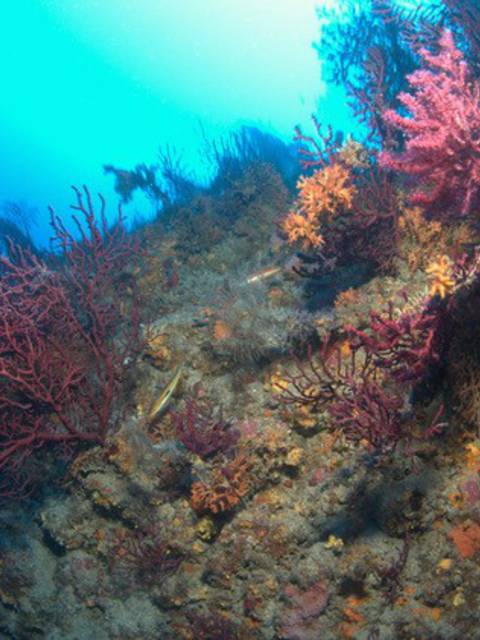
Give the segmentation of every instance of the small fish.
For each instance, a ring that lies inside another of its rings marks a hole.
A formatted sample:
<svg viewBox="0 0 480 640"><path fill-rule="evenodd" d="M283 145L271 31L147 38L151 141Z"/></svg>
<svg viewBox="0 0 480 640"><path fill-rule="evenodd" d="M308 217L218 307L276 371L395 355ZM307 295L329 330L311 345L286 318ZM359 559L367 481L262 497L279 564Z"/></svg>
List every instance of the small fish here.
<svg viewBox="0 0 480 640"><path fill-rule="evenodd" d="M246 279L247 284L251 284L271 277L282 271L282 267L269 267L256 272L250 276Z"/></svg>
<svg viewBox="0 0 480 640"><path fill-rule="evenodd" d="M165 409L178 385L182 372L182 368L180 365L176 370L171 380L153 404L147 418L148 422L152 421Z"/></svg>

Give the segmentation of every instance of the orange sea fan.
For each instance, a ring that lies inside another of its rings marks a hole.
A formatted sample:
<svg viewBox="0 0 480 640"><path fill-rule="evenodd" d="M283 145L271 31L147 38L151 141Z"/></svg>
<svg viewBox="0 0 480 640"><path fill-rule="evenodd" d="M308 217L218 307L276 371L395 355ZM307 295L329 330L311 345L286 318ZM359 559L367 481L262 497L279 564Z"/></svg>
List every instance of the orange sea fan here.
<svg viewBox="0 0 480 640"><path fill-rule="evenodd" d="M233 508L239 503L241 498L236 493L230 486L218 485L210 486L200 482L192 484L191 503L194 510L201 513L207 511L215 514L227 511Z"/></svg>
<svg viewBox="0 0 480 640"><path fill-rule="evenodd" d="M322 217L326 217L329 223L338 212L351 208L355 192L355 188L352 183L349 169L341 163L336 163L315 171L311 176L302 176L297 183L299 193L296 203L296 208L290 212L283 222L282 227L287 236L287 241L291 244L301 241L303 249L318 248L324 244L324 239L321 231Z"/></svg>
<svg viewBox="0 0 480 640"><path fill-rule="evenodd" d="M209 512L216 514L227 511L235 507L248 492L251 486L248 476L251 466L247 459L243 456L239 456L226 467L222 469L214 469L212 482L208 484L201 482L194 482L191 488L191 504L194 510L198 512Z"/></svg>
<svg viewBox="0 0 480 640"><path fill-rule="evenodd" d="M330 220L340 209L349 209L352 205L355 189L351 181L351 175L349 169L340 163L335 163L315 172L310 176L302 176L296 184L299 190L298 205L298 210L313 219L319 217L322 213L327 214Z"/></svg>
<svg viewBox="0 0 480 640"><path fill-rule="evenodd" d="M318 221L315 217L303 215L292 209L283 222L282 227L287 236L287 240L289 244L293 244L301 240L303 250L307 250L311 248L318 248L325 242L320 232L320 227Z"/></svg>
<svg viewBox="0 0 480 640"><path fill-rule="evenodd" d="M456 283L453 274L453 266L449 257L445 255L442 255L435 261L429 264L425 270L430 280L430 295L434 296L438 294L442 299L454 289Z"/></svg>

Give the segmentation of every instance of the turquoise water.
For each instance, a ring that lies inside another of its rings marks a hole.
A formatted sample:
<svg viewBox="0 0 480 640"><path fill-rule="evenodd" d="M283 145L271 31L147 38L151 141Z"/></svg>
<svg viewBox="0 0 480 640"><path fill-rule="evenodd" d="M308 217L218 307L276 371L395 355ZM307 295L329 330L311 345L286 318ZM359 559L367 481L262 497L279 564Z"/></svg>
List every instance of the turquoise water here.
<svg viewBox="0 0 480 640"><path fill-rule="evenodd" d="M256 123L289 142L294 124L307 122L311 113L320 110L325 119L335 119L339 128L346 128L349 116L335 93L327 94L319 62L312 46L320 31L313 0L252 1L228 0L135 0L82 0L18 0L3 7L0 28L0 54L2 61L2 97L0 101L0 200L25 200L39 208L42 223L37 232L43 238L45 230L43 211L50 202L63 209L70 202L69 185L86 183L109 194L112 190L111 181L102 175L102 165L108 163L129 168L140 162L154 162L159 145L175 145L191 168L204 175L208 170L201 161L202 128L209 138L218 138L245 123Z"/></svg>

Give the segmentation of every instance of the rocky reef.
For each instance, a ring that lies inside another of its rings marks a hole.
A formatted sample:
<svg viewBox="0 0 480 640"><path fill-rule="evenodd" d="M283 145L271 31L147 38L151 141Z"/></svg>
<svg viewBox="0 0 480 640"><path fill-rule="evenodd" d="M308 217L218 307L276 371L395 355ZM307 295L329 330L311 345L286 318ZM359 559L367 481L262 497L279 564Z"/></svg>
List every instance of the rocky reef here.
<svg viewBox="0 0 480 640"><path fill-rule="evenodd" d="M0 427L0 524L0 636L15 639L221 640L449 639L478 637L480 530L480 332L477 321L480 299L478 142L465 123L478 122L480 88L472 46L465 57L450 31L444 31L415 57L422 70L410 76L410 92L399 101L411 111L408 119L398 113L392 96L382 126L372 129L378 145L337 139L316 122L316 136L295 131L304 173L295 188L271 158L237 158L234 172L221 171L208 190L189 187L188 196L169 203L163 216L128 235L121 222L109 233L93 209L89 192L76 192L90 233L75 241L55 217L62 259L43 261L26 253L2 263L0 306L17 314L3 314L0 329L0 373L8 382L0 407L5 427ZM134 188L152 188L152 175L144 167L128 174L110 167L125 199ZM26 367L10 356L20 339L37 346ZM384 14L385 23L404 29L405 14ZM60 364L59 334L71 348L70 358ZM428 155L439 149L439 130L444 140L440 166ZM399 152L395 128L403 132L406 149ZM19 323L12 338L11 317Z"/></svg>

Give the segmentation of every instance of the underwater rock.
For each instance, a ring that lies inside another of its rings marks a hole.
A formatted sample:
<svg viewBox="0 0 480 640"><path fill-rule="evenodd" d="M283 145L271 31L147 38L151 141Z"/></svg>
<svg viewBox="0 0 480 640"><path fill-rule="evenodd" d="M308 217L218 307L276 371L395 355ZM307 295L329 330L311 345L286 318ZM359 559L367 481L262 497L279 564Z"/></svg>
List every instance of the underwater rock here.
<svg viewBox="0 0 480 640"><path fill-rule="evenodd" d="M90 606L96 606L98 594L101 589L106 589L107 584L105 567L96 554L88 553L81 549L71 551L73 552L63 559L56 574L57 584L67 588L72 584L76 596L83 602Z"/></svg>
<svg viewBox="0 0 480 640"><path fill-rule="evenodd" d="M324 630L324 625L319 617L327 607L329 599L329 595L326 586L322 581L318 581L305 590L300 590L295 584L289 584L285 586L283 594L287 604L280 618L279 625L279 637L283 640L317 640L321 637Z"/></svg>
<svg viewBox="0 0 480 640"><path fill-rule="evenodd" d="M197 522L195 526L196 533L199 538L204 541L208 542L212 540L218 532L218 526L212 517L207 515L200 518Z"/></svg>
<svg viewBox="0 0 480 640"><path fill-rule="evenodd" d="M244 274L225 281L223 285L213 301L215 312L213 318L211 347L218 358L224 358L234 364L247 364L271 359L282 354L288 353L296 342L306 341L315 335L314 315L302 310L301 305L302 292L299 288L286 283L280 276L281 286L274 286L276 281L252 280L246 270Z"/></svg>
<svg viewBox="0 0 480 640"><path fill-rule="evenodd" d="M116 509L121 511L128 510L132 498L139 499L146 503L153 499L158 500L164 495L177 491L189 483L189 463L185 452L179 444L174 441L165 441L155 446L146 434L136 427L129 427L110 437L104 450L99 450L95 460L89 459L77 468L74 476L89 494L94 504L107 510Z"/></svg>
<svg viewBox="0 0 480 640"><path fill-rule="evenodd" d="M373 492L371 502L372 509L371 516L382 531L394 537L404 537L405 533L416 531L423 531L428 529L431 519L427 498L429 486L434 486L434 479L432 474L425 474L411 477L397 483L386 483Z"/></svg>
<svg viewBox="0 0 480 640"><path fill-rule="evenodd" d="M458 554L463 558L472 558L480 552L480 524L476 522L465 522L455 526L449 531L448 536L455 545Z"/></svg>
<svg viewBox="0 0 480 640"><path fill-rule="evenodd" d="M61 497L55 496L47 500L39 515L39 522L44 534L46 543L53 552L60 555L67 550L73 550L84 546L85 542L92 540L95 529L95 516L90 503L78 496L73 495Z"/></svg>
<svg viewBox="0 0 480 640"><path fill-rule="evenodd" d="M125 601L114 599L106 600L106 607L104 615L113 638L141 638L153 640L160 637L161 629L165 630L165 626L161 624L161 619L159 619L158 610L154 607L146 593L138 593L130 595Z"/></svg>

